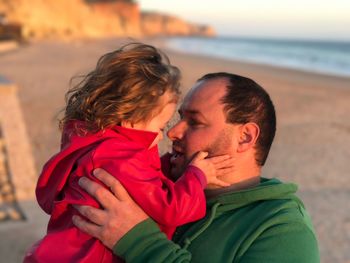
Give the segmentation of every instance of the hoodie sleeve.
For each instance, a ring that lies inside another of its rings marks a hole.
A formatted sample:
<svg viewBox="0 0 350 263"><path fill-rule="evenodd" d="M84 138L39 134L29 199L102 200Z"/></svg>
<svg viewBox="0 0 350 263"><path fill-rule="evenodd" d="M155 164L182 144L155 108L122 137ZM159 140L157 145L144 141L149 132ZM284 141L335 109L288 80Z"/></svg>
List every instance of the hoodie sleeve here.
<svg viewBox="0 0 350 263"><path fill-rule="evenodd" d="M174 183L161 172L160 165L160 161L158 156L150 156L150 151L140 151L129 149L120 150L120 146L113 153L113 146L108 144L109 156L107 155L105 150L99 150L95 152L93 159L95 168L103 168L119 180L137 203L141 206L143 210L159 224L162 231L166 232L169 238L177 226L200 219L205 215L206 206L204 193L203 189L206 183L204 175L201 170L195 167L189 167L181 178Z"/></svg>
<svg viewBox="0 0 350 263"><path fill-rule="evenodd" d="M23 262L27 263L50 262L120 262L112 253L109 249L104 246L100 241L81 231L72 223L72 216L78 214L76 209L71 205L86 205L95 207L99 207L97 201L86 192L78 185L78 181L81 176L86 176L98 183L100 183L95 177L90 174L92 170L91 156L87 155L80 159L76 169L70 174L68 179L62 190L51 206L50 213L51 215L47 230L47 234L38 242L29 249L26 254Z"/></svg>
<svg viewBox="0 0 350 263"><path fill-rule="evenodd" d="M137 225L124 236L113 248L113 253L119 256L125 260L125 262L136 263L140 262L167 263L175 262L180 263L186 263L191 261L192 255L188 250L182 248L171 240L167 239L165 235L159 229L152 219L144 221Z"/></svg>
<svg viewBox="0 0 350 263"><path fill-rule="evenodd" d="M249 248L240 258L237 262L242 263L253 263L257 262L262 263L296 263L294 262L303 263L320 263L319 252L317 242L315 235L305 224L298 222L286 222L288 223L277 224L264 231L252 244Z"/></svg>
<svg viewBox="0 0 350 263"><path fill-rule="evenodd" d="M296 263L319 263L320 261L316 239L314 234L305 225L297 223L283 224L277 225L263 233L259 238L255 239L249 248L243 255L236 258L233 262L240 263L254 263L258 262L267 263ZM123 258L126 262L135 263L141 262L166 263L176 262L179 263L191 262L192 256L190 251L181 247L172 241L167 239L151 219L149 219L138 224L123 237L113 248L113 253ZM230 259L232 254L237 251L237 247L227 248L227 263ZM203 251L203 257L210 251Z"/></svg>

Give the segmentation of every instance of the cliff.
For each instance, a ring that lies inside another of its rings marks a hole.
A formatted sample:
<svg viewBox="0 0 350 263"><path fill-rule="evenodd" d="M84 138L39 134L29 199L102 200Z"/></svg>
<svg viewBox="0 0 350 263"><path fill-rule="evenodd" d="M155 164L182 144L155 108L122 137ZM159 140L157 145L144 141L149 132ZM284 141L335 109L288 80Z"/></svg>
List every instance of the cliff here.
<svg viewBox="0 0 350 263"><path fill-rule="evenodd" d="M25 38L71 37L91 37L114 36L123 36L127 34L134 36L139 34L139 24L136 20L135 30L132 30L133 23L129 23L132 19L125 21L122 14L119 15L119 10L127 9L135 13L139 12L137 4L120 2L116 3L107 3L112 7L109 9L105 7L106 3L100 3L88 4L83 0L61 0L57 1L53 0L10 0L0 0L0 12L5 13L7 22L20 23L23 27L22 31Z"/></svg>
<svg viewBox="0 0 350 263"><path fill-rule="evenodd" d="M56 38L97 37L120 36L136 37L160 35L196 35L211 36L215 33L211 27L192 24L176 17L154 13L141 13L139 6L135 1L121 0L32 0L0 0L0 14L6 17L7 23L13 23L22 25L22 33L24 38L33 38L37 39L48 38Z"/></svg>
<svg viewBox="0 0 350 263"><path fill-rule="evenodd" d="M141 12L141 30L144 34L150 36L159 35L174 36L172 35L185 36L189 35L204 36L214 36L215 32L213 28L209 26L203 25L199 25L187 22L180 18L174 16L153 12Z"/></svg>

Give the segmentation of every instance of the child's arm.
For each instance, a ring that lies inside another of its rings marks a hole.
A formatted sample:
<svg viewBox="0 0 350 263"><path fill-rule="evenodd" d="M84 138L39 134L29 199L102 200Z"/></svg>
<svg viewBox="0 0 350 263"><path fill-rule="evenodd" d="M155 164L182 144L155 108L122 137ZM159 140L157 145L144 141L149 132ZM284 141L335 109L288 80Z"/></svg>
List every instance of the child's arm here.
<svg viewBox="0 0 350 263"><path fill-rule="evenodd" d="M145 162L145 159L134 156L127 161L109 160L97 162L95 168L101 168L107 171L120 181L135 201L142 207L144 211L158 223L162 225L174 227L193 221L197 220L204 216L206 207L204 192L203 190L206 185L205 177L202 171L198 168L194 166L189 166L186 170L183 176L174 182L165 176L160 169L156 169Z"/></svg>
<svg viewBox="0 0 350 263"><path fill-rule="evenodd" d="M206 184L205 176L201 169L193 165L188 166L183 175L175 183L164 175L160 170L153 166L148 160L150 159L147 152L128 152L124 151L120 158L113 158L99 159L99 154L95 155L95 168L103 168L119 180L124 186L133 198L143 209L146 213L161 225L174 227L200 219L205 215L206 206L206 202L203 189L205 188ZM214 170L216 166L206 160L202 162L203 156L198 158L196 165L202 164L207 166ZM216 177L216 173L210 177L209 183L212 178ZM122 152L119 149L118 153Z"/></svg>

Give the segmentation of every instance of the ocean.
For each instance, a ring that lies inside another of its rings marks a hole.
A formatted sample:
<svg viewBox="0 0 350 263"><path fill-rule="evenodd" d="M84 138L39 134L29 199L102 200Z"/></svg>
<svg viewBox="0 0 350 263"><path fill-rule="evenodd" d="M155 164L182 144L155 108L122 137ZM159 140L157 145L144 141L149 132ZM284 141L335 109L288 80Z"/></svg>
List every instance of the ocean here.
<svg viewBox="0 0 350 263"><path fill-rule="evenodd" d="M166 45L170 48L174 50L187 53L198 54L228 59L254 63L271 65L307 71L333 75L350 77L350 42L322 41L288 40L264 39L242 38L221 37L211 38L187 37L176 37L167 39Z"/></svg>

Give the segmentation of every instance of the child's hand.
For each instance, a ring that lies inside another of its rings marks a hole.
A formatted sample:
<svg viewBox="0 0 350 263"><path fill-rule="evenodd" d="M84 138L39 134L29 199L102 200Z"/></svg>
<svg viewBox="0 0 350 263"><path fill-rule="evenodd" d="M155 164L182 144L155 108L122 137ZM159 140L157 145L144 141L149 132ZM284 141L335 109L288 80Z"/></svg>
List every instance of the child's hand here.
<svg viewBox="0 0 350 263"><path fill-rule="evenodd" d="M190 165L196 166L203 171L207 180L207 184L212 184L223 187L231 185L219 179L218 177L228 174L232 173L234 170L234 162L233 158L228 155L224 155L207 158L208 154L207 152L198 152L191 162Z"/></svg>

